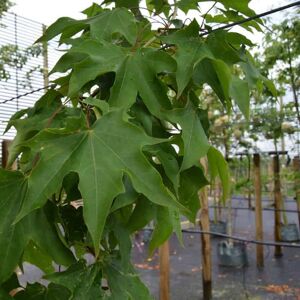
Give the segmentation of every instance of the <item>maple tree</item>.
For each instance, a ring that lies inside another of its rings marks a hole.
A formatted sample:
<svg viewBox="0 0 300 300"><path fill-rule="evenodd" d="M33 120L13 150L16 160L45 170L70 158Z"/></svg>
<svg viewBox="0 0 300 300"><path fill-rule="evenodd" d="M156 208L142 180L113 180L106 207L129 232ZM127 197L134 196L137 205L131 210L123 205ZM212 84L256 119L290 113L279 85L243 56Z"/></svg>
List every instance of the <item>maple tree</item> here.
<svg viewBox="0 0 300 300"><path fill-rule="evenodd" d="M17 134L10 149L8 165L19 159L19 171L0 170L0 294L3 299L10 299L8 292L20 286L13 270L25 260L45 271L44 278L52 282L46 287L38 283L28 285L16 294L15 299L28 299L37 295L42 299L125 299L152 299L148 290L139 278L130 261L131 234L153 221L154 227L149 246L150 254L174 232L181 240L180 216L184 215L194 223L200 206L197 192L217 176L221 178L225 200L230 189L227 163L220 152L210 144L208 110L200 108L201 94L205 85L209 85L229 113L235 104L248 119L249 113L250 90L260 88L264 82L270 88L271 83L257 71L247 48L253 44L242 34L222 30L212 31L209 25L202 26L208 16L196 1L181 0L171 4L166 1L147 1L147 9L140 8L138 0L125 1L117 0L93 5L84 11L87 17L84 21L63 17L49 27L38 42L45 42L57 36L61 44L67 45L68 49L54 67L52 73L62 73L35 106L18 112L11 119L7 128L16 127ZM249 8L249 0L235 1L220 0L222 18L214 23L224 23L254 15L254 11ZM193 9L205 19L202 25L195 19L189 22L187 16L179 19L176 13L189 14ZM210 176L206 177L199 159L206 156L208 160ZM53 262L68 268L62 272L54 271ZM84 259L86 253L93 255L93 263L88 265ZM233 71L237 64L241 69L240 76ZM260 20L253 23L259 29ZM107 286L103 286L103 279L107 280ZM153 21L161 23L158 28Z"/></svg>

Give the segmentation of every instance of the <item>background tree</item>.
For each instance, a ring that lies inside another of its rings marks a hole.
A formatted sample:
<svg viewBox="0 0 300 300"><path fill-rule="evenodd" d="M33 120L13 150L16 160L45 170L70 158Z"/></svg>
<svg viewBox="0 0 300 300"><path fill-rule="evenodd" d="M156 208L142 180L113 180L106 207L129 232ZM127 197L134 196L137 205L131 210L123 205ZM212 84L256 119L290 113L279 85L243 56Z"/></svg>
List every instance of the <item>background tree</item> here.
<svg viewBox="0 0 300 300"><path fill-rule="evenodd" d="M1 0L0 3L0 18L3 14L3 13L8 11L9 9L13 4L10 0Z"/></svg>
<svg viewBox="0 0 300 300"><path fill-rule="evenodd" d="M263 66L263 71L265 75L273 78L276 82L278 88L285 91L284 95L288 95L287 90L291 91L298 121L298 126L300 123L299 98L300 78L300 47L299 43L300 35L300 26L299 15L300 11L299 9L294 13L289 14L281 23L272 25L271 30L266 33L263 45L263 58L261 66Z"/></svg>

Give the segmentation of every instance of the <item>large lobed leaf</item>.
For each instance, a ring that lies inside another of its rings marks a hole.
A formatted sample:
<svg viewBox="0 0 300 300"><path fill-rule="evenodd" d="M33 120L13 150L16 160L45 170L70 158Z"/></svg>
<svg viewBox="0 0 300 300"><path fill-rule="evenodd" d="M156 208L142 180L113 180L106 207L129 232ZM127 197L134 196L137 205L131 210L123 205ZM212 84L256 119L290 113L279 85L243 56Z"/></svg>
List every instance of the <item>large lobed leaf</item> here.
<svg viewBox="0 0 300 300"><path fill-rule="evenodd" d="M146 136L140 128L124 120L123 110L116 110L108 113L95 122L93 126L84 130L72 132L66 132L62 130L48 129L42 132L29 142L27 146L40 151L40 160L37 165L32 171L28 179L28 190L18 217L19 220L33 210L43 206L49 197L58 190L65 175L72 171L77 172L79 176L79 188L84 201L84 218L93 239L97 254L103 229L113 201L115 197L124 191L122 179L124 174L128 175L135 190L144 195L153 202L164 206L184 209L164 185L159 174L151 165L142 153L143 146L159 143L163 141Z"/></svg>
<svg viewBox="0 0 300 300"><path fill-rule="evenodd" d="M62 33L61 41L63 41L67 38L71 37L82 30L90 29L90 36L102 40L111 41L115 33L119 34L124 37L130 44L134 44L136 39L137 31L136 21L133 14L124 8L117 8L113 10L104 10L92 17L85 20L77 20L67 17L63 17L59 19L47 29L45 33L37 42L41 42L50 40Z"/></svg>
<svg viewBox="0 0 300 300"><path fill-rule="evenodd" d="M21 173L8 171L0 169L0 283L7 279L15 269L20 260L22 254L29 241L33 241L36 245L50 256L56 262L63 265L70 265L74 260L73 256L69 250L65 247L59 238L55 226L48 221L45 213L45 209L40 209L31 213L18 223L14 224L15 219L25 195L27 187L27 181Z"/></svg>

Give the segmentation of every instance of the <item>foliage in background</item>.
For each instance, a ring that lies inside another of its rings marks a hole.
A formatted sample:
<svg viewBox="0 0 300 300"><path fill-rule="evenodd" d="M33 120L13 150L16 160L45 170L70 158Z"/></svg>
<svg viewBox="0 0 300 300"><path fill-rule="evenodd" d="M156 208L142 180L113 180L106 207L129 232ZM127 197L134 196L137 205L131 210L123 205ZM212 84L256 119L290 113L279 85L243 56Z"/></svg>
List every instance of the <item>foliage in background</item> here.
<svg viewBox="0 0 300 300"><path fill-rule="evenodd" d="M294 13L289 15L285 20L278 24L272 24L271 31L266 33L264 41L264 56L263 67L265 73L274 74L272 77L275 79L280 88L291 91L297 118L298 120L298 125L300 125L299 90L300 92L300 47L299 43L300 37L300 24L299 15L300 11L299 9Z"/></svg>
<svg viewBox="0 0 300 300"><path fill-rule="evenodd" d="M42 46L37 44L33 46L28 47L25 49L21 49L18 45L9 44L0 46L0 81L7 81L12 78L12 72L14 77L15 70L21 70L25 67L27 63L30 58L35 57L39 57L42 53ZM43 71L40 65L35 67L31 68L25 74L24 78L20 78L24 87L28 87L32 88L31 86L31 82L33 74L35 71L42 73Z"/></svg>
<svg viewBox="0 0 300 300"><path fill-rule="evenodd" d="M3 14L3 13L8 11L9 9L13 4L13 2L9 0L1 0L0 3L0 18Z"/></svg>
<svg viewBox="0 0 300 300"><path fill-rule="evenodd" d="M0 46L0 82L9 80L12 76L12 73L15 74L15 71L23 69L32 57L39 57L42 53L42 45L38 44L27 47L28 48L21 47L18 45L12 44L7 44ZM42 73L43 71L42 66L36 66L26 71L24 78L19 78L23 87L28 87L32 89L31 83L33 74L36 72ZM8 11L13 5L13 2L5 0L0 0L0 26L6 27L1 23L1 19L4 13Z"/></svg>
<svg viewBox="0 0 300 300"><path fill-rule="evenodd" d="M85 11L87 18L81 21L63 17L49 27L39 42L45 42L59 35L60 43L70 47L53 68L52 73L61 73L55 84L33 107L18 112L11 119L7 128L15 127L18 133L10 149L9 165L19 158L19 171L0 170L0 270L1 296L10 299L7 293L20 286L13 272L16 266L28 261L46 272L44 278L52 283L47 287L37 283L29 285L16 294L15 299L28 299L37 295L45 299L153 299L136 273L130 259L131 235L151 222L154 228L149 245L150 254L174 232L181 241L180 215L184 215L193 223L200 207L198 191L219 175L222 182L225 201L230 191L228 167L222 155L210 142L210 121L201 96L205 86L209 86L217 96L213 101L219 101L230 115L237 107L249 119L250 90L261 90L264 83L273 90L272 84L256 70L248 48L253 44L241 34L221 30L210 32L211 27L205 23L206 13L198 2L182 0L172 5L165 1L147 1L147 9L141 8L138 0L122 1L106 1L103 5L94 4ZM224 23L254 15L246 0L236 2L219 0L216 7L222 18L213 22ZM203 21L176 18L178 12L187 13L192 9L202 15ZM210 174L206 177L199 160L207 156ZM68 268L58 273L52 262ZM208 36L201 37L199 33L207 30ZM88 253L91 258L88 264L85 258ZM254 25L259 29L260 20ZM105 6L112 3L115 7Z"/></svg>

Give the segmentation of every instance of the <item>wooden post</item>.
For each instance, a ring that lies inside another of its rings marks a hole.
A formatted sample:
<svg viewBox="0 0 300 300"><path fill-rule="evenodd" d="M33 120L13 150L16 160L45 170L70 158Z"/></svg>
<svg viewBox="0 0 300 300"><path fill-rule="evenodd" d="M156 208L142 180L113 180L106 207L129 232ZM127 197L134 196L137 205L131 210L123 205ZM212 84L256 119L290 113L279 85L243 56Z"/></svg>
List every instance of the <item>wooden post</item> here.
<svg viewBox="0 0 300 300"><path fill-rule="evenodd" d="M255 209L256 231L256 240L261 241L263 241L263 226L262 209L261 188L261 181L260 160L260 155L258 154L254 154L253 160L254 164L254 177L255 199ZM256 255L257 267L262 268L264 265L264 250L263 245L258 245L257 243L256 248Z"/></svg>
<svg viewBox="0 0 300 300"><path fill-rule="evenodd" d="M169 281L169 241L166 241L159 249L159 253L160 273L160 300L170 300Z"/></svg>
<svg viewBox="0 0 300 300"><path fill-rule="evenodd" d="M297 205L298 215L299 229L300 227L300 157L298 156L296 156L293 160L293 167L295 179L294 181L295 191L295 198Z"/></svg>
<svg viewBox="0 0 300 300"><path fill-rule="evenodd" d="M279 156L277 153L273 158L273 164L274 184L274 206L275 210L274 212L275 220L274 224L275 222L274 232L275 242L280 242L281 240L281 211L280 213L281 205L281 199L280 178L280 171ZM282 251L281 246L275 246L275 254L274 252L275 257L279 257L282 256Z"/></svg>
<svg viewBox="0 0 300 300"><path fill-rule="evenodd" d="M208 300L212 299L212 282L211 249L211 242L209 234L201 234L202 250L202 272L203 294L203 299ZM203 187L199 193L200 202L201 206L201 212L199 224L202 231L210 232L209 212L208 199L208 195L207 187ZM205 170L207 170L207 163L205 160L201 160Z"/></svg>
<svg viewBox="0 0 300 300"><path fill-rule="evenodd" d="M251 180L251 159L250 155L247 156L248 162L248 173L247 175L249 183ZM247 194L248 202L248 208L251 209L252 207L252 205L251 200L252 202L251 195L251 188L252 187L248 186L248 196Z"/></svg>
<svg viewBox="0 0 300 300"><path fill-rule="evenodd" d="M273 202L274 196L274 180L273 176L274 178L273 171L273 162L271 159L270 162L268 164L268 187L269 195L270 199L269 197L270 205L272 201L272 205L274 201Z"/></svg>

